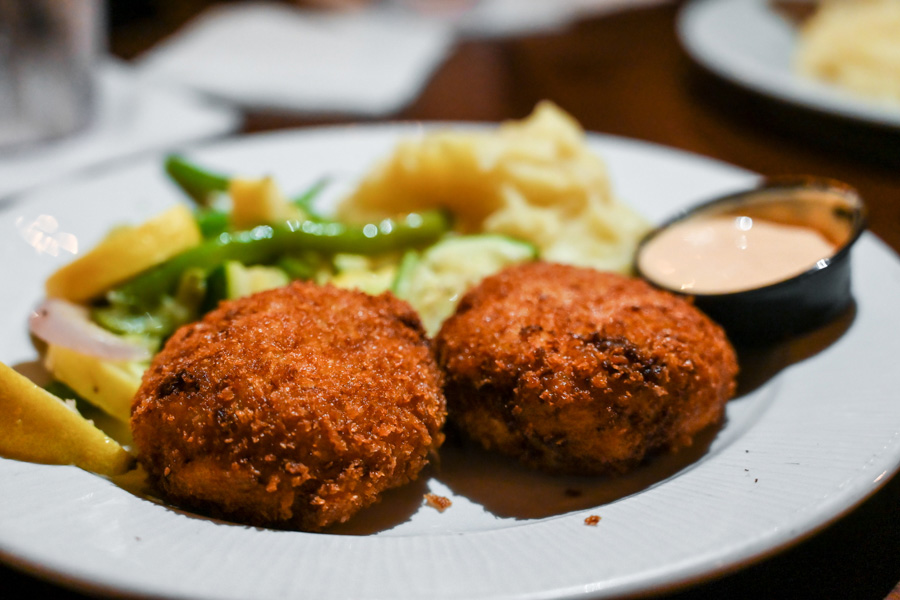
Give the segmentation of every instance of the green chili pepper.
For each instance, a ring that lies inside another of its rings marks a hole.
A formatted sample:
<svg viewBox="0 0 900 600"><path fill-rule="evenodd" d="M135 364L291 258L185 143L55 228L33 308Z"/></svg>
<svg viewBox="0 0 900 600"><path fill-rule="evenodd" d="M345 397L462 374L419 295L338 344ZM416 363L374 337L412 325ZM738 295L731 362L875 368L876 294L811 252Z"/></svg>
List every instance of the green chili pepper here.
<svg viewBox="0 0 900 600"><path fill-rule="evenodd" d="M431 211L420 214L414 213L399 221L387 219L378 224L352 226L334 222L292 221L274 226L263 225L248 231L226 232L176 256L165 263L146 272L108 293L107 297L112 304L126 304L145 309L154 307L163 296L172 294L185 271L189 269L202 269L208 271L229 259L248 265L269 263L286 254L307 250L330 254L342 252L370 255L425 245L434 241L450 229L449 217L441 211Z"/></svg>

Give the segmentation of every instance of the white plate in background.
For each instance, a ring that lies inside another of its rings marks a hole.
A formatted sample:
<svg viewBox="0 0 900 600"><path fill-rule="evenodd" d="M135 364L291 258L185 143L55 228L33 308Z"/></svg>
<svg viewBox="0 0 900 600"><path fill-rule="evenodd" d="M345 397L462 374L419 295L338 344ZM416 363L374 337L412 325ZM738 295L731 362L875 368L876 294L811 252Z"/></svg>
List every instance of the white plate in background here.
<svg viewBox="0 0 900 600"><path fill-rule="evenodd" d="M792 67L792 59L797 40L793 25L771 8L769 0L692 0L683 7L678 18L678 32L682 45L695 61L716 75L737 85L764 95L810 109L871 124L900 129L900 107L871 101L831 85L806 78L796 73Z"/></svg>

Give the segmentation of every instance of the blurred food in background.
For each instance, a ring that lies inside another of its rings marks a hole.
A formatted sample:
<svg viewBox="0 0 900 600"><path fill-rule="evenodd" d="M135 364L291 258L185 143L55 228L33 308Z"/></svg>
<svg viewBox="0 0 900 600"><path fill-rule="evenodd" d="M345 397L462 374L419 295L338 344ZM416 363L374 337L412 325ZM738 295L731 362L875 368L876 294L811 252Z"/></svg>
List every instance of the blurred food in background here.
<svg viewBox="0 0 900 600"><path fill-rule="evenodd" d="M822 0L813 15L800 24L799 40L795 57L795 69L805 76L835 85L856 95L881 103L900 107L900 0Z"/></svg>

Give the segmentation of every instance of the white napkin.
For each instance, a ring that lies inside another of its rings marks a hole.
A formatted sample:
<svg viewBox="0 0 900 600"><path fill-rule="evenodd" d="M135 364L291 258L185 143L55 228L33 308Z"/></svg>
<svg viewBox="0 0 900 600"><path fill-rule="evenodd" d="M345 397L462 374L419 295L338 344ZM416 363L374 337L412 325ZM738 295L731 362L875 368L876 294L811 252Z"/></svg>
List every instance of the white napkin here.
<svg viewBox="0 0 900 600"><path fill-rule="evenodd" d="M260 3L237 3L209 9L194 21L139 59L138 68L145 77L180 84L247 107L314 113L336 113L382 116L394 113L413 100L453 43L452 29L446 23L395 10L371 10L331 13L303 10L287 5Z"/></svg>
<svg viewBox="0 0 900 600"><path fill-rule="evenodd" d="M83 130L66 138L0 154L0 202L37 185L51 182L75 171L108 161L204 138L222 135L233 131L240 125L240 115L232 109L211 104L191 94L162 87L140 84L127 66L107 58L98 69L97 107L93 121Z"/></svg>

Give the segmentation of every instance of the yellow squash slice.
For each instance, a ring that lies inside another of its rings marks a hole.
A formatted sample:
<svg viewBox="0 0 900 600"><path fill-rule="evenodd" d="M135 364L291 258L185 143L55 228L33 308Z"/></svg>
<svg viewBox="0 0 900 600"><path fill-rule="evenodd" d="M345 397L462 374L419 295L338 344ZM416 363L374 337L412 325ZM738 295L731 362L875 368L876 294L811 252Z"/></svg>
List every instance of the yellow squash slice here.
<svg viewBox="0 0 900 600"><path fill-rule="evenodd" d="M233 224L236 229L250 229L258 225L275 223L292 218L301 218L302 214L293 206L286 199L275 182L271 177L257 179L247 179L235 178L230 181L229 192L232 202L231 216Z"/></svg>
<svg viewBox="0 0 900 600"><path fill-rule="evenodd" d="M0 362L0 455L12 459L51 464L69 464L103 475L118 475L126 472L133 466L133 457L117 442L110 438L64 401L36 385L27 378Z"/></svg>
<svg viewBox="0 0 900 600"><path fill-rule="evenodd" d="M64 347L50 344L47 349L45 365L55 378L65 384L90 403L123 422L129 422L131 402L140 385L144 367L142 363L123 361L112 361L80 353Z"/></svg>
<svg viewBox="0 0 900 600"><path fill-rule="evenodd" d="M176 206L137 226L128 226L117 229L87 253L55 272L46 282L46 292L49 297L63 298L75 302L82 302L92 299L112 287L131 278L144 270L157 265L200 243L201 233L191 212L184 204Z"/></svg>

